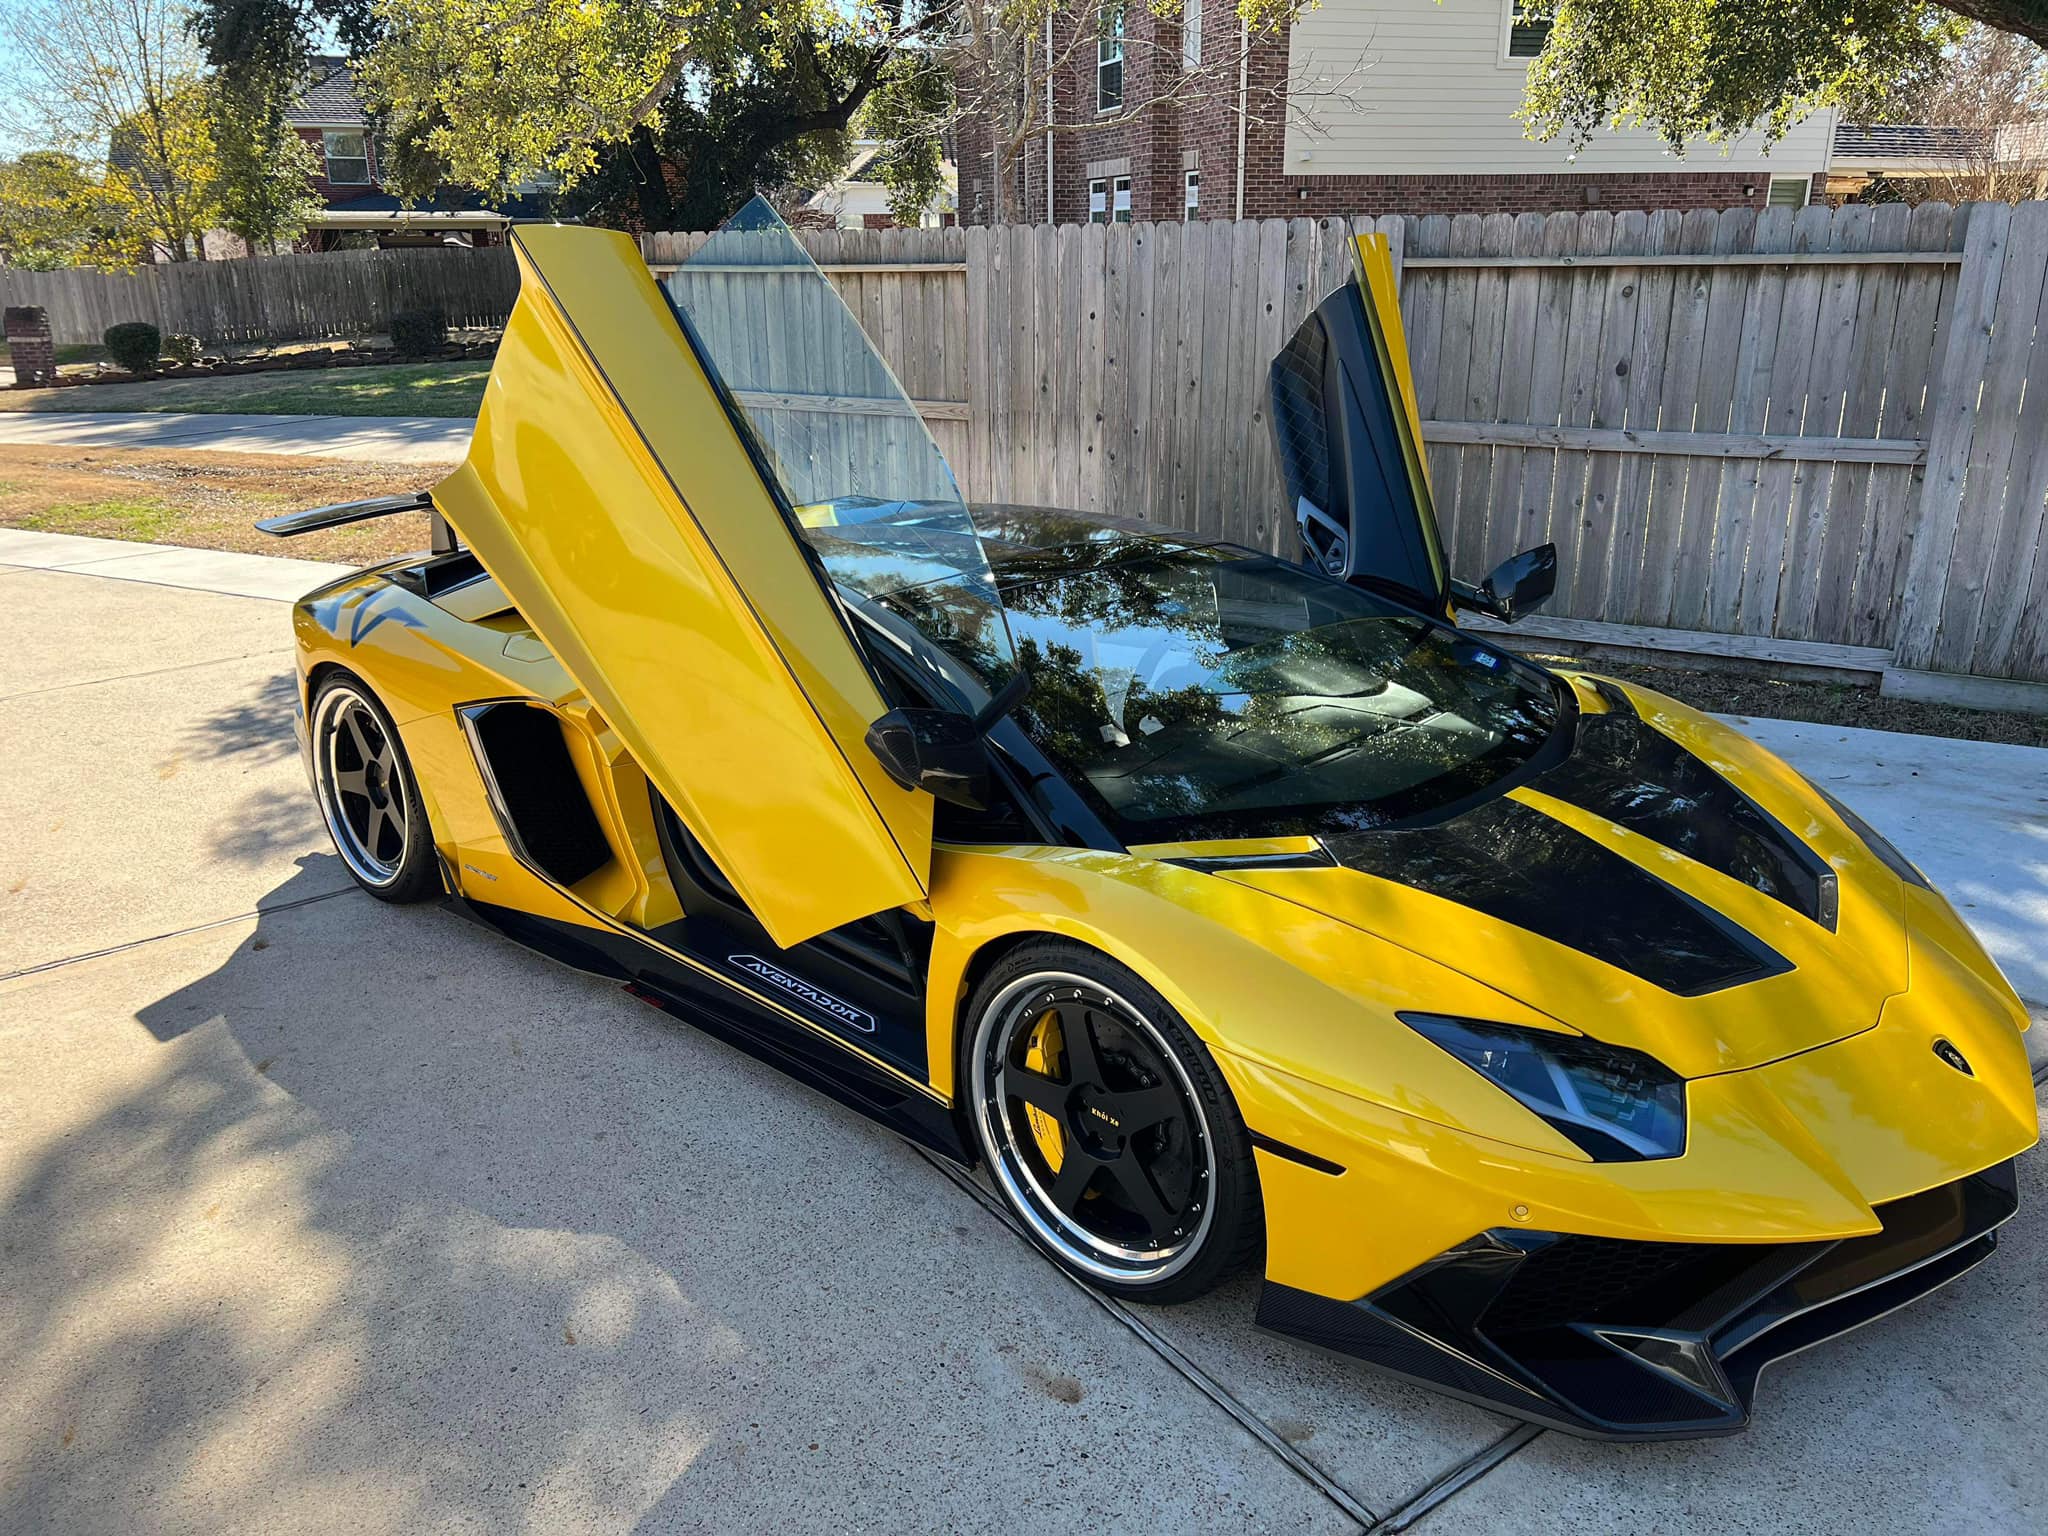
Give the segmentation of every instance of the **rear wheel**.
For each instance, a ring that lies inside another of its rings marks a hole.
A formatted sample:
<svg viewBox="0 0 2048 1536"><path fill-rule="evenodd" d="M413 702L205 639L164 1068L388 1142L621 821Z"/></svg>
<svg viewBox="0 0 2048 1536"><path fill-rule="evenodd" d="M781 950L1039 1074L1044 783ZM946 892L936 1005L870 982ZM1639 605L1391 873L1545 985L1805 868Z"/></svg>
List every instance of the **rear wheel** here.
<svg viewBox="0 0 2048 1536"><path fill-rule="evenodd" d="M349 674L336 674L323 681L314 696L309 725L316 795L330 834L350 874L369 894L393 903L416 902L434 893L438 884L432 839L409 762L390 717L362 683Z"/></svg>
<svg viewBox="0 0 2048 1536"><path fill-rule="evenodd" d="M1163 999L1130 970L1076 943L1049 941L1025 945L997 963L970 1004L964 1077L976 1139L998 1189L1037 1244L1068 1270L1105 1291L1138 1300L1172 1303L1202 1294L1252 1259L1262 1237L1262 1214L1249 1137L1207 1052Z"/></svg>

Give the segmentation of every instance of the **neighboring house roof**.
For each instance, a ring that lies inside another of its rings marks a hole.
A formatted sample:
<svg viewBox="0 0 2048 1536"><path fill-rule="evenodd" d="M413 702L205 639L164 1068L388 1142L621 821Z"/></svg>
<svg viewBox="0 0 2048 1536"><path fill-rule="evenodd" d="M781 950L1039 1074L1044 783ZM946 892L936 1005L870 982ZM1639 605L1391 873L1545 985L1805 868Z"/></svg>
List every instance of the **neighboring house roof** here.
<svg viewBox="0 0 2048 1536"><path fill-rule="evenodd" d="M317 56L314 61L312 83L287 110L286 116L291 125L309 127L368 126L368 115L354 87L346 59L336 56Z"/></svg>
<svg viewBox="0 0 2048 1536"><path fill-rule="evenodd" d="M1834 129L1832 163L1838 167L1848 164L1884 166L1917 163L1952 163L1983 158L1996 140L1995 130L1951 125L1838 123Z"/></svg>
<svg viewBox="0 0 2048 1536"><path fill-rule="evenodd" d="M853 203L862 201L862 192L873 194L865 201L873 204L860 211L880 211L888 208L888 197L882 183L870 174L874 161L884 147L879 141L857 141L851 158L837 178L814 191L805 201L804 208L827 214L850 209ZM957 168L951 160L941 160L941 186L932 203L933 211L952 211L957 201Z"/></svg>

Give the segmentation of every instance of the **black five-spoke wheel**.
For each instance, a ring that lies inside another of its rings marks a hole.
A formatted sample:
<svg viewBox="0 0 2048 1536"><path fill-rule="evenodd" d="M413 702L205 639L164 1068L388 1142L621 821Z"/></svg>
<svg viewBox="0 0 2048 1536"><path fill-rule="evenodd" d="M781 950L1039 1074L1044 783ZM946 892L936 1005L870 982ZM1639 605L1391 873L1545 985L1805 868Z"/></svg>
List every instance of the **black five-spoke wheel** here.
<svg viewBox="0 0 2048 1536"><path fill-rule="evenodd" d="M1205 1052L1156 994L1123 968L1077 945L1040 944L1005 959L979 991L966 1067L977 1138L996 1185L1035 1239L1065 1266L1105 1289L1153 1300L1181 1299L1207 1289L1247 1255L1260 1227L1247 1138Z"/></svg>
<svg viewBox="0 0 2048 1536"><path fill-rule="evenodd" d="M399 902L419 899L431 890L434 878L433 855L418 792L394 725L365 687L344 673L326 679L316 692L309 719L313 776L321 811L343 862L361 887L384 899Z"/></svg>

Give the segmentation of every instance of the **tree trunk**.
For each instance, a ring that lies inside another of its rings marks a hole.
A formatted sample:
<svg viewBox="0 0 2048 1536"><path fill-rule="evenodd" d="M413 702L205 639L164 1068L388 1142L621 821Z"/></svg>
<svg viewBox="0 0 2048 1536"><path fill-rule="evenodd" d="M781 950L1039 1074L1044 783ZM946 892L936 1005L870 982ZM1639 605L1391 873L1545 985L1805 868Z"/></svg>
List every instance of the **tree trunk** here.
<svg viewBox="0 0 2048 1536"><path fill-rule="evenodd" d="M1943 8L1996 29L2030 39L2037 44L2048 47L2048 0L1938 0Z"/></svg>
<svg viewBox="0 0 2048 1536"><path fill-rule="evenodd" d="M664 159L650 129L643 123L635 127L629 144L629 159L635 175L635 197L641 218L648 231L662 231L674 227L673 204L667 181Z"/></svg>

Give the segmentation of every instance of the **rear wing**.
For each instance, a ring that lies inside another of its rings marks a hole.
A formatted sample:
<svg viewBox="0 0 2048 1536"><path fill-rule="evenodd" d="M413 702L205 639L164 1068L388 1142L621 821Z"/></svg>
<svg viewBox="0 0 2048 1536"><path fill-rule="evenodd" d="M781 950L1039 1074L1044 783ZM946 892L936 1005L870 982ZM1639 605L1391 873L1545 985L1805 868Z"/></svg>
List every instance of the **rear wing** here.
<svg viewBox="0 0 2048 1536"><path fill-rule="evenodd" d="M258 521L255 525L258 531L277 537L290 537L401 513L423 511L430 513L431 551L437 554L450 552L459 547L453 530L434 503L430 492L422 491L405 495L388 496L331 505L282 514Z"/></svg>

